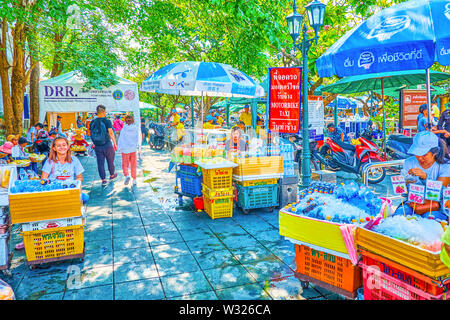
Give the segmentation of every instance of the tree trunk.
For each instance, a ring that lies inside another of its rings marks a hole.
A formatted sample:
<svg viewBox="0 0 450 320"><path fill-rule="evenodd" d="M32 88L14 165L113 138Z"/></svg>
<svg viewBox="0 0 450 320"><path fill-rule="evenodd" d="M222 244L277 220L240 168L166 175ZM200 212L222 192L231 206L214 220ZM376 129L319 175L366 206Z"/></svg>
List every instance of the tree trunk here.
<svg viewBox="0 0 450 320"><path fill-rule="evenodd" d="M17 21L13 31L13 38L14 58L11 80L11 96L13 115L12 123L13 122L14 131L20 134L22 133L22 127L23 108L25 87L26 83L25 70L25 34L24 23Z"/></svg>
<svg viewBox="0 0 450 320"><path fill-rule="evenodd" d="M33 125L39 121L39 78L40 76L39 63L37 63L31 72L30 83L30 126ZM34 58L31 59L32 65L36 64L35 63Z"/></svg>
<svg viewBox="0 0 450 320"><path fill-rule="evenodd" d="M11 67L7 59L7 43L8 25L5 17L2 21L2 32L0 40L0 77L2 89L2 96L4 115L4 124L6 131L7 135L14 133L13 124L11 120L13 116L13 111L11 97L9 76L8 72L10 67Z"/></svg>

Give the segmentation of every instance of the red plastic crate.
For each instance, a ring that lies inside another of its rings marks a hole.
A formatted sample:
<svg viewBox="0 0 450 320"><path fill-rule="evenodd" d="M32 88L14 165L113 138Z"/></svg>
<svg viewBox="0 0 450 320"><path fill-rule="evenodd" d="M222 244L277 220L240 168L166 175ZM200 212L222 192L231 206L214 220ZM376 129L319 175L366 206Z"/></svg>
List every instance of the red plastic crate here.
<svg viewBox="0 0 450 320"><path fill-rule="evenodd" d="M342 258L331 254L313 249L304 245L295 245L297 269L298 273L303 274L349 292L354 292L362 285L361 276L361 271L359 266L354 266L349 259Z"/></svg>
<svg viewBox="0 0 450 320"><path fill-rule="evenodd" d="M404 266L373 253L361 249L362 261L366 266L374 266L379 267L380 271L406 283L416 288L435 296L450 291L450 277L442 280L436 280Z"/></svg>
<svg viewBox="0 0 450 320"><path fill-rule="evenodd" d="M422 290L416 288L408 284L386 274L382 272L376 266L368 266L361 262L359 263L362 270L363 278L364 300L449 300L450 294L446 293L438 295L432 295Z"/></svg>

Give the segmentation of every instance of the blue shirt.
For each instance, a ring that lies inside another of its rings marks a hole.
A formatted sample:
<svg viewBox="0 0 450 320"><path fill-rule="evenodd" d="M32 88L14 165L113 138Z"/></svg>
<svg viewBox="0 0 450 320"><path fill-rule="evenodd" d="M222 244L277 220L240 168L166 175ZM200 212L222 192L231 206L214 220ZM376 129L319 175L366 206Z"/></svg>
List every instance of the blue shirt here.
<svg viewBox="0 0 450 320"><path fill-rule="evenodd" d="M429 125L428 120L427 118L422 116L419 120L418 123L418 132L425 131L429 130Z"/></svg>
<svg viewBox="0 0 450 320"><path fill-rule="evenodd" d="M71 180L75 180L76 176L84 172L84 168L82 166L80 162L76 157L72 156L72 162L70 163L67 162L62 165L58 162L53 163L51 160L47 160L42 168L42 172L49 174L49 180L53 180L57 179L64 180L68 179Z"/></svg>
<svg viewBox="0 0 450 320"><path fill-rule="evenodd" d="M331 139L341 141L341 134L344 134L344 140L342 141L348 141L348 140L344 132L341 128L337 127L336 127L334 131L334 132L330 133L332 132L328 131L328 134Z"/></svg>

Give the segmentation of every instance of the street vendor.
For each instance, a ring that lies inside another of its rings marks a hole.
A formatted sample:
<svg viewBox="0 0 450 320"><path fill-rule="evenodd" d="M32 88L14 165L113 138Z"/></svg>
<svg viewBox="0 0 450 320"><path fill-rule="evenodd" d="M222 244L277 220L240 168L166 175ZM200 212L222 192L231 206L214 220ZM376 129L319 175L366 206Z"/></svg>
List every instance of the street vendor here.
<svg viewBox="0 0 450 320"><path fill-rule="evenodd" d="M72 138L72 143L70 146L70 147L75 146L83 146L83 145L88 148L89 144L86 140L85 141L82 134L82 130L77 129L76 131L75 129L75 134Z"/></svg>
<svg viewBox="0 0 450 320"><path fill-rule="evenodd" d="M245 105L243 111L240 116L239 121L243 121L245 125L246 126L251 126L252 124L252 120L251 115L249 111L249 105Z"/></svg>
<svg viewBox="0 0 450 320"><path fill-rule="evenodd" d="M215 129L216 127L216 125L214 125L214 117L210 115L207 115L206 117L206 121L203 125L203 129Z"/></svg>
<svg viewBox="0 0 450 320"><path fill-rule="evenodd" d="M447 149L445 143L441 140L433 133L429 131L423 131L416 134L413 139L413 143L407 153L414 155L405 160L401 173L405 178L407 184L415 184L426 185L426 180L442 181L443 187L447 187L450 182L450 165L447 158ZM448 217L440 203L435 201L425 200L423 204L408 202L404 206L400 205L395 211L395 215L403 214L408 215L418 214L426 218L432 216L437 219L447 221Z"/></svg>
<svg viewBox="0 0 450 320"><path fill-rule="evenodd" d="M28 145L30 145L29 140L28 142L26 138L22 137L21 136L18 140L18 144L12 148L11 153L11 158L14 160L31 160L29 154L23 149ZM38 171L37 164L36 162L31 162L29 168L31 168L34 172L39 173ZM24 168L28 170L28 167Z"/></svg>
<svg viewBox="0 0 450 320"><path fill-rule="evenodd" d="M77 119L77 128L81 128L84 127L84 126L81 116L78 116Z"/></svg>
<svg viewBox="0 0 450 320"><path fill-rule="evenodd" d="M12 149L14 146L15 145L11 142L7 141L1 146L0 147L0 158L2 159L6 159L7 162L9 162L12 160L11 157Z"/></svg>
<svg viewBox="0 0 450 320"><path fill-rule="evenodd" d="M347 142L348 139L341 128L335 126L334 123L329 123L327 126L328 131L328 135L332 140L340 142Z"/></svg>
<svg viewBox="0 0 450 320"><path fill-rule="evenodd" d="M223 119L217 111L214 115L214 116L216 119L216 121L217 125L222 126L223 124Z"/></svg>
<svg viewBox="0 0 450 320"><path fill-rule="evenodd" d="M418 124L418 132L430 130L430 126L428 120L428 109L426 104L422 104L419 108Z"/></svg>
<svg viewBox="0 0 450 320"><path fill-rule="evenodd" d="M242 130L238 127L236 126L231 129L231 138L226 141L225 146L226 150L229 152L234 152L238 151L242 152L244 151L248 151L248 144L245 140L243 136Z"/></svg>
<svg viewBox="0 0 450 320"><path fill-rule="evenodd" d="M172 109L172 113L169 116L169 120L171 117L171 124L170 122L169 127L176 127L176 125L180 122L180 118L181 118L176 109L174 109L176 108Z"/></svg>
<svg viewBox="0 0 450 320"><path fill-rule="evenodd" d="M177 135L177 140L180 141L182 140L185 134L185 125L184 127L185 118L180 118L180 122L178 123L176 127Z"/></svg>
<svg viewBox="0 0 450 320"><path fill-rule="evenodd" d="M18 142L20 135L8 135L8 136L6 140L13 143L15 147L17 144L18 146Z"/></svg>
<svg viewBox="0 0 450 320"><path fill-rule="evenodd" d="M263 126L264 126L264 120L260 117L258 115L257 121L256 134L258 138L265 141L266 139L267 141L267 135L266 131Z"/></svg>

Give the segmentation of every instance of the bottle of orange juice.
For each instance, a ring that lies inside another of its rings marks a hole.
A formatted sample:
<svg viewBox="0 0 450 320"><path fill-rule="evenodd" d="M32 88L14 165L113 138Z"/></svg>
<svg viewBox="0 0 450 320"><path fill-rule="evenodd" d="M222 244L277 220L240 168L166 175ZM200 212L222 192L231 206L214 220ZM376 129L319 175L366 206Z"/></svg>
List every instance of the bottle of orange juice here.
<svg viewBox="0 0 450 320"><path fill-rule="evenodd" d="M4 188L8 188L9 184L10 176L10 169L5 169L3 172L3 174L1 182L1 187Z"/></svg>

